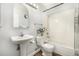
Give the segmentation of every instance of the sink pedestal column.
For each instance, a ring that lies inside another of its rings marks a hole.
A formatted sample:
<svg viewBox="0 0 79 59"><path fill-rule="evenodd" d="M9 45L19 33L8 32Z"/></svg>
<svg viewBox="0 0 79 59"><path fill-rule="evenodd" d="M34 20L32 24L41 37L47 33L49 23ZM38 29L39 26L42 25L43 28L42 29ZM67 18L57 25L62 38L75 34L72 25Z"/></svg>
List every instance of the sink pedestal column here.
<svg viewBox="0 0 79 59"><path fill-rule="evenodd" d="M20 44L20 55L23 56L27 56L28 55L27 52L27 46L26 42L24 42Z"/></svg>

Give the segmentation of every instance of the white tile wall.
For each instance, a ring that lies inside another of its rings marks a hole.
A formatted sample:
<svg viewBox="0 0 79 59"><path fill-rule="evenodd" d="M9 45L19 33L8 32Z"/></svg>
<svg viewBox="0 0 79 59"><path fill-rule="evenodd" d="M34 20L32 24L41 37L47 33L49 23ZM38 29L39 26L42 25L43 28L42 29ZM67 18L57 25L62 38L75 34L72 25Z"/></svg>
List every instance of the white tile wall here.
<svg viewBox="0 0 79 59"><path fill-rule="evenodd" d="M60 6L51 10L49 13L49 20L48 18L49 24L49 28L50 42L51 40L53 44L54 42L56 46L56 50L59 54L64 55L74 55L74 11L75 7L74 9L74 4L64 4ZM62 46L63 44L63 48Z"/></svg>

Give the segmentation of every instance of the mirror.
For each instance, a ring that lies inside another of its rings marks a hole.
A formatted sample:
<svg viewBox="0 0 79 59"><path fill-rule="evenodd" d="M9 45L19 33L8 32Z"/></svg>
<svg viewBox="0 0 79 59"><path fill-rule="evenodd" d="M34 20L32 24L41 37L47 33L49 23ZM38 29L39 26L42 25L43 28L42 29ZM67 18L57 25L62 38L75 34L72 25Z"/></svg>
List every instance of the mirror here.
<svg viewBox="0 0 79 59"><path fill-rule="evenodd" d="M16 28L28 28L29 26L29 13L26 7L27 6L23 6L25 5L18 3L20 4L15 4L14 7L14 13L13 17L14 15L13 19L14 17L13 22L13 27Z"/></svg>

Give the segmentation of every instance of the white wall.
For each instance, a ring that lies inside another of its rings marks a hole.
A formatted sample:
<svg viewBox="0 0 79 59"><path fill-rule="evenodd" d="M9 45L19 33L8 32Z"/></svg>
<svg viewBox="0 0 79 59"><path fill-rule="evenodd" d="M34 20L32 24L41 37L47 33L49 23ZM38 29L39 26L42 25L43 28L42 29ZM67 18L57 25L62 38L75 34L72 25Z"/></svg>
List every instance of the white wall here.
<svg viewBox="0 0 79 59"><path fill-rule="evenodd" d="M10 37L15 34L17 34L12 27L12 23L13 17L12 18L13 14L13 11L12 13L13 9L13 5L11 4L1 4L1 24L2 28L0 30L0 55L3 55L1 56L6 55L19 55L17 50L15 49L17 49L17 45L13 44L10 40Z"/></svg>
<svg viewBox="0 0 79 59"><path fill-rule="evenodd" d="M5 56L9 55L8 56L14 55L12 56L16 55L15 56L19 55L19 52L15 49L17 49L17 45L13 43L10 41L10 37L15 35L19 35L20 31L19 33L20 30L18 29L14 29L13 26L13 8L14 4L10 4L12 3L8 4L10 3L5 3L1 4L1 24L2 28L0 28L0 57L2 54L2 56L6 55ZM22 30L23 33L25 34L29 34L34 35L35 33L34 32L34 28L33 24L36 23L41 23L41 19L42 19L40 15L41 13L37 11L36 11L30 7L28 7L30 18L30 26L29 24L30 28ZM34 52L35 46L36 48L35 44L34 45L31 49L33 49ZM37 20L37 21L36 22L36 20Z"/></svg>
<svg viewBox="0 0 79 59"><path fill-rule="evenodd" d="M49 17L48 22L49 20L48 24L49 22L49 27L48 25L49 29L50 41L53 41L51 42L55 44L55 52L56 52L62 55L74 55L74 11L75 7L74 9L74 4L64 4L60 6L55 8L50 11L49 12L49 16L48 14Z"/></svg>

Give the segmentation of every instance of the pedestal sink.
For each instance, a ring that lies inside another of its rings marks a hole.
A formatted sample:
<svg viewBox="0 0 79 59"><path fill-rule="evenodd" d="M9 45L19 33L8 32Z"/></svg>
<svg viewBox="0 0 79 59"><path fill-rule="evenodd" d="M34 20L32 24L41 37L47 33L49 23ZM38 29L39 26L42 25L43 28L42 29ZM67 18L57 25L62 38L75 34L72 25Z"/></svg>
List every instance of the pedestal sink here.
<svg viewBox="0 0 79 59"><path fill-rule="evenodd" d="M11 37L11 41L12 41L16 44L20 44L33 38L33 36L29 35L26 35L22 36L13 36Z"/></svg>
<svg viewBox="0 0 79 59"><path fill-rule="evenodd" d="M25 35L21 36L13 36L11 37L11 41L15 44L19 44L20 46L20 55L22 56L26 56L27 54L26 55L27 51L26 52L27 48L27 44L30 40L32 43L33 36L29 35Z"/></svg>

